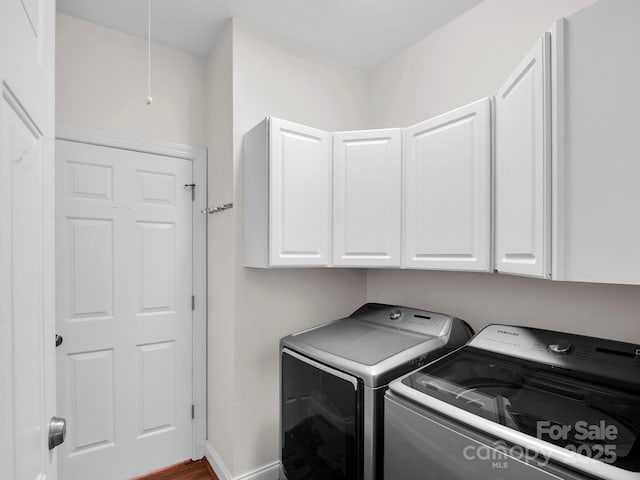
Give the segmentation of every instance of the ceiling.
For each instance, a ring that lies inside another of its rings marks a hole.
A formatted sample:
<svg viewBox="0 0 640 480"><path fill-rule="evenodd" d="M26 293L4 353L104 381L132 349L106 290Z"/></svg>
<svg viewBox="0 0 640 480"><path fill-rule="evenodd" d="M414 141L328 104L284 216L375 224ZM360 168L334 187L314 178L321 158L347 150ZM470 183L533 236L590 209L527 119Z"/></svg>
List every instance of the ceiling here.
<svg viewBox="0 0 640 480"><path fill-rule="evenodd" d="M211 49L230 17L235 17L264 31L323 53L341 62L360 68L372 67L391 57L481 2L481 0L151 0L151 35L154 42L204 57ZM147 38L147 0L57 0L57 11L142 38Z"/></svg>

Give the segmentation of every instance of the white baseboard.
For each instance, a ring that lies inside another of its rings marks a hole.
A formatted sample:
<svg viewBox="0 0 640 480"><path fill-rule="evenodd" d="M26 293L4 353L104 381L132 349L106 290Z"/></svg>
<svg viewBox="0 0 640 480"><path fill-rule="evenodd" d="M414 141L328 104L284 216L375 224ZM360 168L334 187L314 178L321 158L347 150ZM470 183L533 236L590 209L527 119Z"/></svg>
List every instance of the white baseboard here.
<svg viewBox="0 0 640 480"><path fill-rule="evenodd" d="M279 462L277 461L234 478L231 474L219 455L211 444L207 440L206 445L206 455L207 459L213 468L220 480L278 480L279 476Z"/></svg>
<svg viewBox="0 0 640 480"><path fill-rule="evenodd" d="M280 463L277 461L273 463L247 473L235 478L234 480L279 480L279 469Z"/></svg>
<svg viewBox="0 0 640 480"><path fill-rule="evenodd" d="M206 455L207 459L213 468L216 474L219 478L219 480L233 480L232 476L219 455L208 440L206 443Z"/></svg>

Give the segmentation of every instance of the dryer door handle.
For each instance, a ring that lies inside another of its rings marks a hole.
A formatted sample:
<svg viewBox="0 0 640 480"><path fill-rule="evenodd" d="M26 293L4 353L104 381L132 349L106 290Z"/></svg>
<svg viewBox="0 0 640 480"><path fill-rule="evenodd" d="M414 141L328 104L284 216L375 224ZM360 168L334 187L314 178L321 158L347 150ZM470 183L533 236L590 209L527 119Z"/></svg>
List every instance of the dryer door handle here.
<svg viewBox="0 0 640 480"><path fill-rule="evenodd" d="M283 348L282 353L290 356L300 361L308 364L331 375L335 376L351 383L356 391L358 390L358 382L357 378L340 371L327 366L301 355L287 348Z"/></svg>

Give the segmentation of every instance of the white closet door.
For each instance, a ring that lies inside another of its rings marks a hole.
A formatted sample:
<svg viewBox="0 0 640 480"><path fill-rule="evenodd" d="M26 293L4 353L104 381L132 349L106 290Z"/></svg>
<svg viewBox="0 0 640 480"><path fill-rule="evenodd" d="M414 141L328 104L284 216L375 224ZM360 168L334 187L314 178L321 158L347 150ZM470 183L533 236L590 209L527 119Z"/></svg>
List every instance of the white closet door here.
<svg viewBox="0 0 640 480"><path fill-rule="evenodd" d="M487 98L405 129L405 160L404 183L405 219L405 243L404 266L412 268L449 270L486 271L490 269L491 141L491 100Z"/></svg>
<svg viewBox="0 0 640 480"><path fill-rule="evenodd" d="M60 477L69 480L129 478L191 457L192 422L191 415L192 393L192 207L191 192L183 186L191 182L191 161L66 141L57 141L57 238L58 332L65 340L58 350L58 401L60 410L68 420L68 438L60 451Z"/></svg>
<svg viewBox="0 0 640 480"><path fill-rule="evenodd" d="M401 236L401 188L402 150L400 129L386 129L335 133L333 137L333 265L338 266L347 266L378 267L400 265Z"/></svg>
<svg viewBox="0 0 640 480"><path fill-rule="evenodd" d="M55 305L53 204L55 188L53 170L55 2L30 0L1 0L0 5L0 426L0 478L4 480L56 480L57 450L50 450L48 439L50 420L56 414L55 377Z"/></svg>
<svg viewBox="0 0 640 480"><path fill-rule="evenodd" d="M329 264L331 167L330 162L329 136L328 132L287 121L273 118L270 121L270 161L269 183L270 219L269 223L270 259L271 266L310 266L325 265Z"/></svg>
<svg viewBox="0 0 640 480"><path fill-rule="evenodd" d="M496 99L496 267L499 272L541 277L550 276L550 152L549 148L550 128L550 75L550 36L547 32L527 55L500 90Z"/></svg>

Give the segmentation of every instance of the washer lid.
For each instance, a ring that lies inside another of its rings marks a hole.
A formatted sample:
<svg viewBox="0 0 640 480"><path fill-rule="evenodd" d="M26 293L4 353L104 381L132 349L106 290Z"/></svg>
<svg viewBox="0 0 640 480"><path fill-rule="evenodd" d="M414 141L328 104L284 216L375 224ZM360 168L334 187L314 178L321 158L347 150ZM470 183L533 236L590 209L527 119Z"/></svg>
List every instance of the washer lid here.
<svg viewBox="0 0 640 480"><path fill-rule="evenodd" d="M351 318L347 318L325 326L290 336L288 343L292 345L305 344L318 350L364 365L373 366L392 356L433 338L434 337L377 325Z"/></svg>
<svg viewBox="0 0 640 480"><path fill-rule="evenodd" d="M541 458L558 460L574 468L607 479L640 478L640 386L637 382L621 382L611 376L586 375L582 372L530 361L477 348L472 342L458 350L390 383L390 391L427 408L432 409L506 441L540 454ZM632 477L623 473L633 472Z"/></svg>

